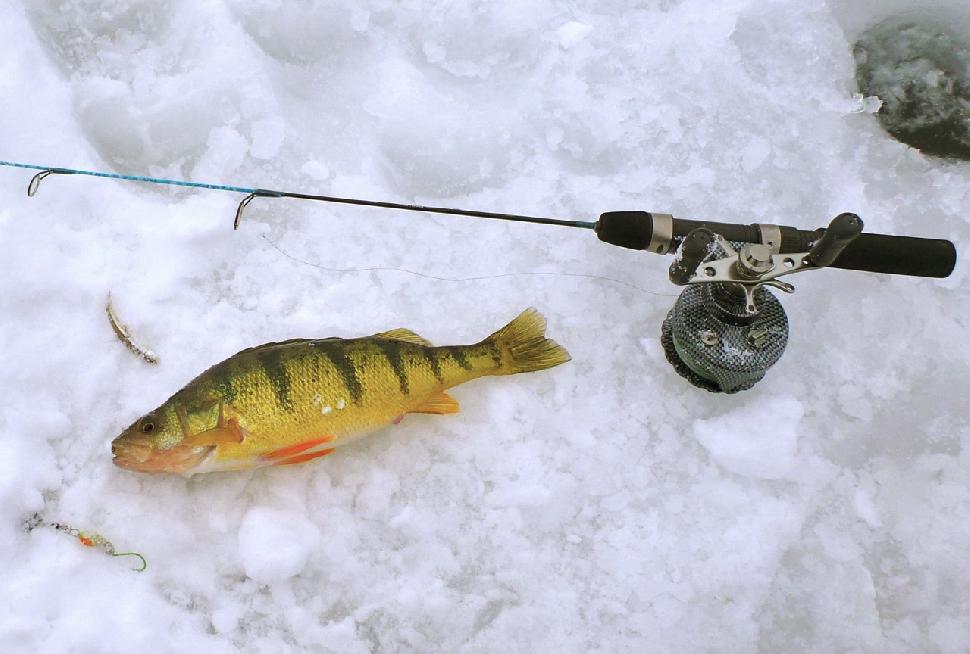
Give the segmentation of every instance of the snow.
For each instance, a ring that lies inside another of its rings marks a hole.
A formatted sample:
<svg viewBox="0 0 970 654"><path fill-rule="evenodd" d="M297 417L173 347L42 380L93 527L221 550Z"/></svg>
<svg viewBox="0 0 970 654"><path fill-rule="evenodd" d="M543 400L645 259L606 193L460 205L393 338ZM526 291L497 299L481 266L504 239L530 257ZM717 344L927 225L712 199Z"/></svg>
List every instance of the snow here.
<svg viewBox="0 0 970 654"><path fill-rule="evenodd" d="M261 583L270 584L291 578L304 570L311 551L319 546L320 534L316 526L300 514L259 506L248 509L239 528L239 550L243 569L248 577Z"/></svg>
<svg viewBox="0 0 970 654"><path fill-rule="evenodd" d="M728 410L713 418L694 421L694 435L707 450L712 460L726 470L742 475L766 479L778 479L788 475L795 463L800 424L804 414L802 403L791 397L770 397L756 399L757 404L747 403L734 410ZM772 428L765 428L764 415L772 416Z"/></svg>
<svg viewBox="0 0 970 654"><path fill-rule="evenodd" d="M665 280L670 259L606 246L586 231L263 198L252 201L237 232L230 227L239 195L54 175L28 200L25 170L0 168L0 557L0 652L795 651L961 652L970 649L970 435L967 265L943 281L826 270L792 277L798 292L782 298L793 327L787 353L753 390L726 397L696 390L672 372L658 344L660 324L677 293ZM970 166L930 159L885 135L853 81L852 41L866 28L899 13L955 24L970 19L964 1L698 0L492 2L84 0L25 0L0 4L0 155L2 159L272 188L593 220L602 210L648 209L688 218L819 226L841 211L857 211L870 231L952 239L962 251L969 238ZM306 466L193 477L143 476L111 464L110 439L205 368L247 346L294 337L358 336L403 326L441 344L475 342L529 306L539 307L574 361L541 373L475 381L452 391L463 410L452 416L416 416ZM22 530L22 521L37 511L143 553L150 567L143 573L50 529ZM120 319L162 362L153 368L127 351L111 332L103 308L110 290Z"/></svg>

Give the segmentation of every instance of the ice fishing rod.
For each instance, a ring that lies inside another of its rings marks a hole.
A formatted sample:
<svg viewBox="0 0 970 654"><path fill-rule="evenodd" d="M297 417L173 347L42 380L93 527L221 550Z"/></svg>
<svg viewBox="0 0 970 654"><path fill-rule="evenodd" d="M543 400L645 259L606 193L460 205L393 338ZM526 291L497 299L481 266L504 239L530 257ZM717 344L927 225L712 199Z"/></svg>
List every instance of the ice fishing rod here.
<svg viewBox="0 0 970 654"><path fill-rule="evenodd" d="M662 324L661 340L669 362L688 382L710 391L731 393L751 388L782 355L788 341L788 321L782 306L766 287L792 293L795 287L777 278L824 267L921 277L944 278L951 274L956 264L956 248L949 240L864 233L861 217L851 213L840 214L825 228L806 230L778 224L744 224L678 219L669 214L640 211L614 211L601 214L596 222L407 204L101 172L0 161L0 166L39 170L28 183L28 196L35 196L41 182L50 175L84 175L156 184L246 193L237 208L233 225L238 230L245 208L257 197L286 198L591 229L604 242L629 249L676 255L667 275L672 283L685 288Z"/></svg>

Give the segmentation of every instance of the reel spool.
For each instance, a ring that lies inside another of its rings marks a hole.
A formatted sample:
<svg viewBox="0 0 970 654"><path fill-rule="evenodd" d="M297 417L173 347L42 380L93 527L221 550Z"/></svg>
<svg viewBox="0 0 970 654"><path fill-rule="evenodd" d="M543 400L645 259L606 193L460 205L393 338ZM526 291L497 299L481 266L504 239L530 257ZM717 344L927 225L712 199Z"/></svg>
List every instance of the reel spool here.
<svg viewBox="0 0 970 654"><path fill-rule="evenodd" d="M741 225L678 220L667 214L652 214L645 212L611 212L602 215L595 229L600 239L616 245L662 254L677 253L668 273L671 283L685 287L661 326L661 340L667 359L678 373L695 386L713 392L733 393L752 388L781 357L788 343L789 325L784 309L769 287L788 293L795 288L778 277L829 267L929 277L947 277L955 267L956 250L950 241L862 233L863 221L853 213L839 214L826 229L807 231L776 225Z"/></svg>

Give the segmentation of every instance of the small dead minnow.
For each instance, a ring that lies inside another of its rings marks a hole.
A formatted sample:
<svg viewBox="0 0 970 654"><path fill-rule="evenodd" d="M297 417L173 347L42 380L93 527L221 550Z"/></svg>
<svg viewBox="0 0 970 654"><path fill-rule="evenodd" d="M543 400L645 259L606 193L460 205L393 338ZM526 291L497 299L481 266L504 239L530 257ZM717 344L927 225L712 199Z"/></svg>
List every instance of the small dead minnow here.
<svg viewBox="0 0 970 654"><path fill-rule="evenodd" d="M111 294L109 292L106 307L106 312L112 329L116 335L125 345L131 352L137 355L150 364L157 364L159 360L157 356L150 350L136 344L131 337L126 326L120 322L115 312L113 307Z"/></svg>
<svg viewBox="0 0 970 654"><path fill-rule="evenodd" d="M362 338L295 339L246 349L207 370L157 408L128 427L111 445L116 466L143 472L169 472L187 474L299 463L330 454L334 448L382 426L398 422L408 413L447 414L458 412L459 404L445 390L478 377L513 374L550 368L570 360L567 350L545 336L545 319L534 309L528 309L500 330L475 345L437 347L408 329L397 329Z"/></svg>

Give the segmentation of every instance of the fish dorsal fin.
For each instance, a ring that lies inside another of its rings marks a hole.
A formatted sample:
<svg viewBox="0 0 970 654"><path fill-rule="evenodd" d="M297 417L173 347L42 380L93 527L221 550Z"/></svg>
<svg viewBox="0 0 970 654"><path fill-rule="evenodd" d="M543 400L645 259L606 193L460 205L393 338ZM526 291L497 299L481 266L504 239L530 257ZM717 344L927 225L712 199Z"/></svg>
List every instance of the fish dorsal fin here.
<svg viewBox="0 0 970 654"><path fill-rule="evenodd" d="M375 334L375 338L391 339L424 346L433 347L432 343L423 337L408 329L404 328L399 328Z"/></svg>
<svg viewBox="0 0 970 654"><path fill-rule="evenodd" d="M440 391L424 400L418 407L408 410L407 413L418 413L442 415L456 413L460 411L460 406L457 400L444 391Z"/></svg>
<svg viewBox="0 0 970 654"><path fill-rule="evenodd" d="M255 352L277 347L280 346L287 346L299 343L311 343L313 339L297 338L296 338L275 342L270 342L240 350L237 355Z"/></svg>

